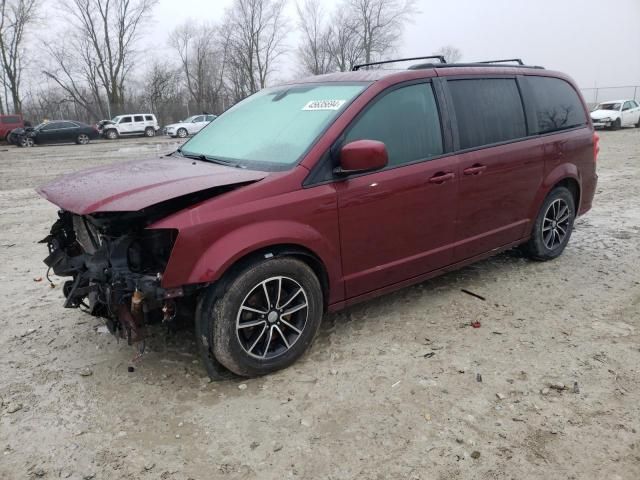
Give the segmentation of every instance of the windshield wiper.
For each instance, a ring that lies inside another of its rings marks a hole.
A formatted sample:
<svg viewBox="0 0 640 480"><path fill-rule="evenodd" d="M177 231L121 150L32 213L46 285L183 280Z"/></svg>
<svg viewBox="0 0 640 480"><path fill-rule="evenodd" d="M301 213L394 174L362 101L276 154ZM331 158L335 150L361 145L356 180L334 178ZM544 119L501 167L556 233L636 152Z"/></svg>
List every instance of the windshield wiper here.
<svg viewBox="0 0 640 480"><path fill-rule="evenodd" d="M229 166L240 168L239 164L231 161L210 156L203 154L196 154L183 152L180 148L175 151L182 156L187 158L199 160Z"/></svg>

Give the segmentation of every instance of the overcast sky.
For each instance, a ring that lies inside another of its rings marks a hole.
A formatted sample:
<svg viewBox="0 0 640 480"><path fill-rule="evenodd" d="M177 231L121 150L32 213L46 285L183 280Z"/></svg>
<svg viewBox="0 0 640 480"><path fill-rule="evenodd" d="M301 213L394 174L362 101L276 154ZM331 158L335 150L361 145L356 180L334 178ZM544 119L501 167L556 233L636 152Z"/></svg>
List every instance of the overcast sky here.
<svg viewBox="0 0 640 480"><path fill-rule="evenodd" d="M421 13L416 15L413 23L407 24L397 54L401 56L427 55L443 45L450 44L462 49L464 61L519 57L529 63L563 71L575 78L580 87L640 85L640 0L448 0L444 1L418 0L417 6ZM190 18L218 22L230 0L160 0L145 40L161 46L166 45L167 34L177 25ZM287 41L292 51L282 63L278 78L291 78L294 74L296 37L293 33ZM295 0L289 0L288 10L291 23L295 23ZM328 12L338 2L334 0L322 0Z"/></svg>

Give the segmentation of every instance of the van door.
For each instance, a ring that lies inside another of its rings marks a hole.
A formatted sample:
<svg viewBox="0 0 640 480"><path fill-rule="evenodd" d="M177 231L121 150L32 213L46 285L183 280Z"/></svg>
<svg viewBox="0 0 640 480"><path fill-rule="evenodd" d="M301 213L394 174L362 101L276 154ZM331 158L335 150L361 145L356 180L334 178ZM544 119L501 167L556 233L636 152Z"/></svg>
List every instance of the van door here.
<svg viewBox="0 0 640 480"><path fill-rule="evenodd" d="M524 236L530 222L529 216L532 203L543 179L544 166L543 153L540 140L535 138L527 139L527 122L516 78L479 78L475 79L451 79L446 82L455 113L454 143L460 151L458 158L460 165L460 197L456 233L455 261L461 261L492 250L520 239Z"/></svg>
<svg viewBox="0 0 640 480"><path fill-rule="evenodd" d="M431 83L418 83L393 89L374 100L348 128L341 145L363 138L385 142L389 157L389 164L384 170L352 177L336 184L338 200L342 265L347 299L418 276L449 264L452 258L454 225L458 195L458 176L456 160L452 156L444 157L442 130L433 89Z"/></svg>

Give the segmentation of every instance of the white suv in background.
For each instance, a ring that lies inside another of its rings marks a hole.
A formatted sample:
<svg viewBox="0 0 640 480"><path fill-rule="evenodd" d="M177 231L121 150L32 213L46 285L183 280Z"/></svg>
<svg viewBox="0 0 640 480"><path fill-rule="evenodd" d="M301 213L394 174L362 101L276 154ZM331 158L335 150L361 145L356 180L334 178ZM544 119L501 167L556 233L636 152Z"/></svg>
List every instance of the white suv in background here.
<svg viewBox="0 0 640 480"><path fill-rule="evenodd" d="M616 130L624 126L631 126L640 127L640 107L635 100L617 100L600 103L592 110L591 115L592 121L595 128L609 128Z"/></svg>
<svg viewBox="0 0 640 480"><path fill-rule="evenodd" d="M146 114L129 114L119 115L115 117L108 123L103 126L102 132L103 136L109 139L115 139L121 136L139 136L143 135L149 137L153 137L159 129L158 122L154 114L144 113Z"/></svg>
<svg viewBox="0 0 640 480"><path fill-rule="evenodd" d="M186 119L174 124L167 125L164 129L164 133L172 137L184 138L190 135L194 135L216 118L216 115L208 114L202 114L189 117Z"/></svg>

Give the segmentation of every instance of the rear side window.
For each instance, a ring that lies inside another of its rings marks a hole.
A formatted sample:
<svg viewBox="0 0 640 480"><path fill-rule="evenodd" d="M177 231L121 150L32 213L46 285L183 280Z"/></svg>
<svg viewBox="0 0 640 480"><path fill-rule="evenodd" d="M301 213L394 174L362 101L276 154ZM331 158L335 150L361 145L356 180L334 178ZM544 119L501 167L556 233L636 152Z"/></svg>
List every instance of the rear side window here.
<svg viewBox="0 0 640 480"><path fill-rule="evenodd" d="M134 121L137 122L142 122L144 121L143 116L134 116Z"/></svg>
<svg viewBox="0 0 640 480"><path fill-rule="evenodd" d="M537 133L542 134L585 125L587 121L585 110L579 96L571 85L562 79L547 77L526 76L527 82L532 93L537 123Z"/></svg>
<svg viewBox="0 0 640 480"><path fill-rule="evenodd" d="M458 128L460 145L460 149L467 149L526 137L526 129L525 116L520 95L516 81L512 79L467 79L447 81L453 102Z"/></svg>
<svg viewBox="0 0 640 480"><path fill-rule="evenodd" d="M345 137L344 144L357 140L364 139L381 141L386 145L390 166L403 164L436 156L443 153L442 135L438 111L433 91L431 84L417 84L395 89L374 102L355 122L349 130Z"/></svg>
<svg viewBox="0 0 640 480"><path fill-rule="evenodd" d="M1 117L0 115L0 123L9 124L13 124L20 123L20 118L16 116L7 116Z"/></svg>

